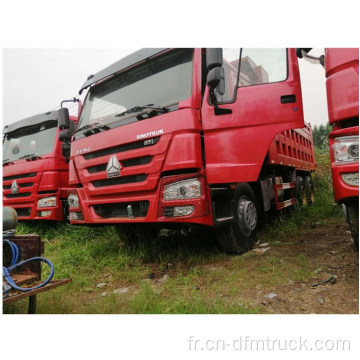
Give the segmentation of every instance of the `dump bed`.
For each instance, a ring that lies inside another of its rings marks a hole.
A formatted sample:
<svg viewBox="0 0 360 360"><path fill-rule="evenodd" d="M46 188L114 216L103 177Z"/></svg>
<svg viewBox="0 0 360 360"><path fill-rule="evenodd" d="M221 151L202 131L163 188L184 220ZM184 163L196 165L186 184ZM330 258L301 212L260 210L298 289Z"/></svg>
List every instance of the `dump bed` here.
<svg viewBox="0 0 360 360"><path fill-rule="evenodd" d="M300 129L291 129L280 133L276 135L269 149L267 163L273 165L280 165L293 167L299 171L314 171L316 168L312 133L310 124L305 124L304 128Z"/></svg>

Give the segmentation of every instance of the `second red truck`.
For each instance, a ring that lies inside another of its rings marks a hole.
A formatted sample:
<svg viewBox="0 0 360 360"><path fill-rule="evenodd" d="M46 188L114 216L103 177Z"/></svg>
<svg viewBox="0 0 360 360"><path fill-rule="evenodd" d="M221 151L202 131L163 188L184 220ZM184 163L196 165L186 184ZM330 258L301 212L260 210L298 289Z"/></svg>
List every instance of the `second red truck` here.
<svg viewBox="0 0 360 360"><path fill-rule="evenodd" d="M24 119L4 127L3 150L3 205L11 207L16 210L19 220L48 220L65 221L68 217L67 194L69 187L68 179L69 175L67 159L62 156L62 144L58 138L58 111L52 111ZM70 121L76 123L77 117L70 116Z"/></svg>

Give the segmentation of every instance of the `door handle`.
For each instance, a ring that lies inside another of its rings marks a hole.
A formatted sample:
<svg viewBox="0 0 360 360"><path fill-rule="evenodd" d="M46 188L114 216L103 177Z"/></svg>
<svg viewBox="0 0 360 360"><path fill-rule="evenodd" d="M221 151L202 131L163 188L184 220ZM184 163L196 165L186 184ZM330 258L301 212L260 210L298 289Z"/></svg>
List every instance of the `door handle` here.
<svg viewBox="0 0 360 360"><path fill-rule="evenodd" d="M280 101L281 99L281 104L294 103L296 102L296 95L282 95Z"/></svg>

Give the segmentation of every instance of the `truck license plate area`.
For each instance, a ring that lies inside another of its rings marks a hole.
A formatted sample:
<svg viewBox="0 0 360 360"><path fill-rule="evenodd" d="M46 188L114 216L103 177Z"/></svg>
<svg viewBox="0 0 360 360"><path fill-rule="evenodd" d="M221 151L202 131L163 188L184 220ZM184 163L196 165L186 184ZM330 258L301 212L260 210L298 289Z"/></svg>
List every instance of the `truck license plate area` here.
<svg viewBox="0 0 360 360"><path fill-rule="evenodd" d="M116 203L108 204L94 205L93 207L96 214L97 215L103 218L110 218L114 217L123 218L129 218L128 210L128 206L131 205L132 212L135 218L138 217L145 217L147 214L150 202L148 201L137 201L139 202Z"/></svg>

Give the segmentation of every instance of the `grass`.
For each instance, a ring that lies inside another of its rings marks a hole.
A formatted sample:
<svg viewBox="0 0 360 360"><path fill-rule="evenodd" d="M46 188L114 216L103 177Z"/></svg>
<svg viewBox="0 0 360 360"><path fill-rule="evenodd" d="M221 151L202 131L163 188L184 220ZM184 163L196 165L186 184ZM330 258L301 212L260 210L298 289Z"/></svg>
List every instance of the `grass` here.
<svg viewBox="0 0 360 360"><path fill-rule="evenodd" d="M233 257L225 255L219 248L213 237L199 233L192 237L164 238L147 242L136 246L126 246L119 240L114 227L81 227L58 223L20 223L16 230L17 234L39 233L45 243L45 255L54 263L56 279L71 277L73 283L42 294L38 298L37 313L132 313L136 314L159 313L177 314L198 313L257 313L265 311L257 303L243 300L244 296L258 286L267 289L276 286L285 286L291 280L295 282L305 282L313 278L313 271L305 254L291 254L259 256L252 252ZM294 234L315 223L320 224L342 221L341 210L333 203L329 160L327 151L316 150L318 169L313 175L316 200L312 206L303 208L297 207L291 217L285 214L266 226L259 234L260 242L270 242L272 247L280 247L285 244L283 240L291 238ZM128 288L128 292L121 294L114 294L113 289ZM107 284L99 289L96 285L103 282ZM8 312L20 311L12 307Z"/></svg>
<svg viewBox="0 0 360 360"><path fill-rule="evenodd" d="M290 216L287 212L284 216L276 218L275 222L265 226L264 231L265 237L273 238L277 235L292 235L296 231L304 227L315 225L320 225L324 223L324 221L337 223L342 220L343 217L341 207L335 204L333 198L332 180L331 178L329 153L328 149L321 149L315 148L315 156L317 163L317 169L312 175L315 193L315 202L310 206L300 207L302 206L297 206Z"/></svg>

